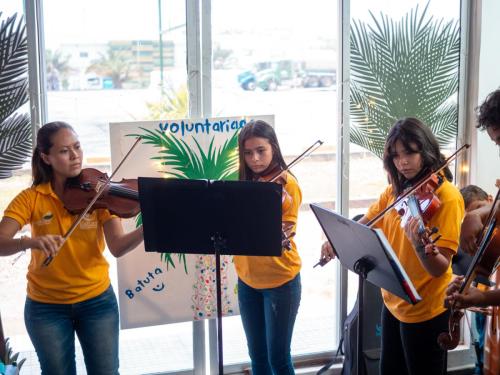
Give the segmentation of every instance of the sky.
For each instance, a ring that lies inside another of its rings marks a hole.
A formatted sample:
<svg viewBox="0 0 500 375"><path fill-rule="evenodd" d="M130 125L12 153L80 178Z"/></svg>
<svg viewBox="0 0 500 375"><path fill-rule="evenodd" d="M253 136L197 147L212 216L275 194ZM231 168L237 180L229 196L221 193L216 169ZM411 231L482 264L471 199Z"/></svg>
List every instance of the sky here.
<svg viewBox="0 0 500 375"><path fill-rule="evenodd" d="M162 30L185 24L185 0L43 0L44 22L47 48L57 48L60 44L71 43L104 43L110 40L157 39L159 34L158 2L162 7ZM212 0L212 25L214 34L232 31L262 32L274 28L287 29L305 39L309 36L317 38L318 35L329 35L337 33L336 18L337 8L335 0ZM376 15L381 11L398 20L412 7L419 3L420 10L425 7L427 0L351 0L351 18L369 20L368 8ZM459 18L460 0L431 0L429 7L429 13L439 18ZM0 0L0 8L5 15L22 9L23 0Z"/></svg>

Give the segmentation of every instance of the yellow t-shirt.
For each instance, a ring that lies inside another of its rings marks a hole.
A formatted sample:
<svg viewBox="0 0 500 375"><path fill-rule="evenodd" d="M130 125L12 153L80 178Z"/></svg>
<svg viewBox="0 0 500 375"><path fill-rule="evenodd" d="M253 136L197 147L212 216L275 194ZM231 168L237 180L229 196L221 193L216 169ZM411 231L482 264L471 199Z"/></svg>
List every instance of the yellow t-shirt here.
<svg viewBox="0 0 500 375"><path fill-rule="evenodd" d="M256 289L273 288L280 286L295 278L300 271L301 267L301 260L296 245L292 237L290 240L291 250L283 249L281 257L243 256L235 256L234 259L235 268L239 278L246 284ZM296 179L291 174L287 173L287 182L283 187L290 196L292 200L290 205L282 213L282 221L286 221L295 223L292 231L296 233L296 226L298 213L302 200L302 194Z"/></svg>
<svg viewBox="0 0 500 375"><path fill-rule="evenodd" d="M28 296L35 301L47 303L72 304L92 298L104 292L110 285L108 269L109 265L103 255L105 246L103 228L103 223L114 217L106 209L96 209L84 218L60 250L48 267L41 266L45 259L44 253L38 250L32 250L27 276L28 281L27 290ZM55 234L64 235L78 216L69 213L64 207L61 201L52 189L50 183L46 183L26 189L17 195L4 212L4 216L14 219L22 226L31 224L32 237L48 234Z"/></svg>
<svg viewBox="0 0 500 375"><path fill-rule="evenodd" d="M452 277L451 260L448 270L439 277L433 277L423 267L411 243L407 238L401 225L400 215L393 208L376 224L384 233L418 292L423 299L414 306L383 289L382 293L385 305L398 320L408 323L415 323L429 320L445 311L444 305L445 291ZM437 227L442 237L435 243L439 247L448 248L456 253L459 241L460 228L464 215L464 202L459 190L446 179L435 192L439 199L441 204L437 211L426 226L430 228ZM381 195L378 201L371 205L366 215L367 219L371 219L392 203L395 199L392 193L392 187L390 184Z"/></svg>

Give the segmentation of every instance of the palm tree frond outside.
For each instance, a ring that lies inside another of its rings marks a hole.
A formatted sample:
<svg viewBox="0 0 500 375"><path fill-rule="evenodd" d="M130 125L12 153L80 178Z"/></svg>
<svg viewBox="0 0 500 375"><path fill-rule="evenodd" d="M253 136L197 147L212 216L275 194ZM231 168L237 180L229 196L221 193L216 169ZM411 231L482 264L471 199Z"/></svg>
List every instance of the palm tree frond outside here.
<svg viewBox="0 0 500 375"><path fill-rule="evenodd" d="M21 168L31 153L31 125L30 116L26 113L20 114L16 112L28 101L28 78L27 74L28 68L27 45L26 29L22 17L17 21L17 13L1 22L0 27L0 178L7 178L12 176L13 170ZM2 12L0 12L0 20L2 17Z"/></svg>
<svg viewBox="0 0 500 375"><path fill-rule="evenodd" d="M431 127L442 147L449 145L456 135L458 118L457 104L460 33L458 20L449 21L437 20L427 15L428 4L420 14L418 6L397 22L382 14L378 18L370 12L372 24L354 20L352 24L350 37L351 73L350 114L353 123L351 129L351 141L381 157L388 130L397 119L408 116L417 117Z"/></svg>

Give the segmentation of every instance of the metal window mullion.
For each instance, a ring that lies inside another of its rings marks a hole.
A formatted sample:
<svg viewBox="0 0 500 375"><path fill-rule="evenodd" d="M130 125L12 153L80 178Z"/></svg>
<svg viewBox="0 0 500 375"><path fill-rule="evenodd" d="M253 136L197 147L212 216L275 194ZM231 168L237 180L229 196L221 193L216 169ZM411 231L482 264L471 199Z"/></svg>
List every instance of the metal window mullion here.
<svg viewBox="0 0 500 375"><path fill-rule="evenodd" d="M193 118L197 118L201 116L203 112L202 94L201 65L200 16L200 5L199 0L186 0L186 21L187 75L187 81L189 97L189 116ZM193 321L192 327L193 329L193 375L206 375L206 358L205 335L205 321L200 321Z"/></svg>
<svg viewBox="0 0 500 375"><path fill-rule="evenodd" d="M350 88L350 61L349 44L350 22L350 0L340 0L338 3L338 13L340 17L338 22L340 35L338 48L340 65L340 80L340 87L337 87L338 97L338 112L337 151L337 197L336 208L339 213L345 216L349 215L349 171L350 147L349 149L350 138L349 134L350 128L349 104ZM347 290L348 273L346 269L338 264L337 272L338 294L341 298L337 299L336 309L339 317L337 330L339 339L342 335L342 323L347 315Z"/></svg>
<svg viewBox="0 0 500 375"><path fill-rule="evenodd" d="M24 0L25 16L27 33L29 84L30 110L32 129L32 139L36 140L36 134L40 126L47 121L47 94L45 82L45 51L44 38L43 15L43 0ZM36 143L33 140L33 148Z"/></svg>
<svg viewBox="0 0 500 375"><path fill-rule="evenodd" d="M475 128L476 119L475 116L475 109L477 105L479 80L479 65L480 49L481 27L481 0L471 2L467 1L461 1L460 18L460 57L458 104L458 116L457 141L458 147L468 142L472 146L470 151L463 153L457 158L456 179L458 186L463 187L475 181L476 181L477 161L477 132Z"/></svg>
<svg viewBox="0 0 500 375"><path fill-rule="evenodd" d="M202 90L202 105L204 117L211 117L212 113L212 47L211 0L203 0L201 4L201 42ZM210 367L209 374L217 374L219 369L218 364L218 340L217 319L210 319L208 322L208 351Z"/></svg>
<svg viewBox="0 0 500 375"><path fill-rule="evenodd" d="M200 0L186 0L186 16L187 60L187 74L189 98L189 116L193 118L198 118L203 114L202 101L202 86L201 63L201 48L200 25Z"/></svg>
<svg viewBox="0 0 500 375"><path fill-rule="evenodd" d="M201 17L201 52L202 74L202 99L203 117L212 117L212 36L211 29L212 25L211 20L211 0L202 0Z"/></svg>

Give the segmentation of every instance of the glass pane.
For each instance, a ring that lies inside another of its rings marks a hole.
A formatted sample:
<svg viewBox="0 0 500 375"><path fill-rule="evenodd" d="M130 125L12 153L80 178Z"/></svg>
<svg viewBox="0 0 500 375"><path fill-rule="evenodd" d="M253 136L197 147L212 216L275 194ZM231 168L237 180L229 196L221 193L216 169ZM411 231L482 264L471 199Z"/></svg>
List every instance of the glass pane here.
<svg viewBox="0 0 500 375"><path fill-rule="evenodd" d="M335 1L314 0L306 5L287 1L268 1L258 0L241 12L241 3L228 0L216 0L212 2L213 74L213 114L218 116L257 115L275 114L275 128L284 157L288 163L318 139L326 142L312 156L298 164L292 171L298 179L303 195L303 204L300 211L296 238L299 253L303 262L301 273L302 283L302 299L293 336L292 355L335 350L337 339L337 319L334 302L337 298L336 271L333 263L323 268L313 266L319 259L321 245L325 238L314 216L309 208L309 203L315 202L333 208L335 200L335 170L337 103L336 69L337 65L337 5ZM224 319L224 359L226 364L248 361L246 341L239 317Z"/></svg>
<svg viewBox="0 0 500 375"><path fill-rule="evenodd" d="M450 0L434 2L412 0L371 3L367 10L367 1L351 0L350 71L351 96L350 101L351 132L349 202L350 216L365 213L370 204L378 199L388 183L381 158L387 131L398 118L410 116L419 118L432 128L446 154L455 149L458 118L458 81L460 0ZM422 28L429 28L440 37L417 40L413 32L416 28L404 27L405 21L425 19ZM350 275L349 284L349 305L353 306L357 291L357 277ZM433 52L432 58L427 57L428 50ZM376 21L381 28L376 27Z"/></svg>
<svg viewBox="0 0 500 375"><path fill-rule="evenodd" d="M0 257L0 294L1 308L0 306L1 318L5 337L9 337L11 346L15 352L21 352L19 359L27 356L24 352L27 348L26 342L28 342L23 317L24 303L26 295L26 270L30 257L20 253L15 255L6 257ZM31 171L26 163L21 169L14 170L11 177L0 179L0 212L2 216L5 209L12 199L24 189L29 187L31 182ZM16 33L17 27L24 14L23 0L4 0L1 4L1 10L0 23L4 23L7 19L16 15L16 22L12 33ZM13 112L17 115L27 114L29 120L29 102ZM30 234L28 228L24 228L17 236ZM2 90L5 90L5 81L2 86ZM2 161L5 162L4 155L2 153ZM4 38L7 34L3 34L0 38ZM3 57L6 51L2 51L2 59ZM21 23L25 24L24 18Z"/></svg>
<svg viewBox="0 0 500 375"><path fill-rule="evenodd" d="M65 121L72 125L79 135L84 153L84 164L107 172L110 168L110 152L109 123L114 122L164 118L186 117L188 101L181 101L170 107L169 99L187 96L186 53L185 0L136 2L128 0L69 2L61 0L44 1L44 15L48 100L48 121ZM192 368L192 322L126 330L120 332L120 374L150 373L164 371L175 371ZM108 252L112 281L116 289L116 260ZM77 355L79 369L84 369L81 355Z"/></svg>

